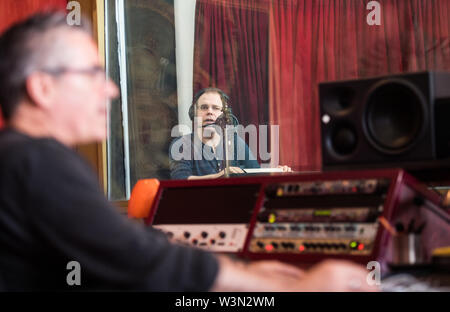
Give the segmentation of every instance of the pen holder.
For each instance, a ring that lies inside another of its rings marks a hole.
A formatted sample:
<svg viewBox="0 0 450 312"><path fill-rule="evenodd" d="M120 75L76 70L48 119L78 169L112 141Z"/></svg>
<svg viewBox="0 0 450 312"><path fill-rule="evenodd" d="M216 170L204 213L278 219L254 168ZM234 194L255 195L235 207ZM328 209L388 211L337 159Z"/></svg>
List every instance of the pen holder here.
<svg viewBox="0 0 450 312"><path fill-rule="evenodd" d="M421 235L410 233L408 234L400 234L393 237L393 264L398 265L412 265L423 264L424 260L424 256L421 241Z"/></svg>

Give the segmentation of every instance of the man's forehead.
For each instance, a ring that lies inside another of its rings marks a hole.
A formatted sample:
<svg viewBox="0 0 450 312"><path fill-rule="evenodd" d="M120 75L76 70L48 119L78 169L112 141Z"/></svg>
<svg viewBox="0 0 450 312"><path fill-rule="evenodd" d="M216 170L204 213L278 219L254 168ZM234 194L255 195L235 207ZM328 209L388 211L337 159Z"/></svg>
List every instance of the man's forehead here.
<svg viewBox="0 0 450 312"><path fill-rule="evenodd" d="M210 91L212 92L207 92L205 93L201 96L200 97L198 101L199 104L211 104L222 105L222 101L221 97L219 93L215 91Z"/></svg>
<svg viewBox="0 0 450 312"><path fill-rule="evenodd" d="M48 39L53 41L55 50L52 54L56 54L55 57L67 65L83 65L88 64L93 65L98 63L98 51L95 43L90 35L85 32L79 30L75 30L65 27L56 31L51 34Z"/></svg>

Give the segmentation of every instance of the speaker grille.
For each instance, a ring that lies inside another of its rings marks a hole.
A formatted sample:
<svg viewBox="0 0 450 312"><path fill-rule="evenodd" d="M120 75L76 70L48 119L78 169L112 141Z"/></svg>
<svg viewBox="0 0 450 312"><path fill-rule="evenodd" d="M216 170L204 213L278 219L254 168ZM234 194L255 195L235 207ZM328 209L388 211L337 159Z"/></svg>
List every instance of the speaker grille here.
<svg viewBox="0 0 450 312"><path fill-rule="evenodd" d="M379 83L375 85L368 95L366 104L365 125L365 129L370 143L377 149L384 153L393 154L400 154L412 148L419 140L427 122L427 113L425 101L421 93L415 86L404 81L388 80Z"/></svg>

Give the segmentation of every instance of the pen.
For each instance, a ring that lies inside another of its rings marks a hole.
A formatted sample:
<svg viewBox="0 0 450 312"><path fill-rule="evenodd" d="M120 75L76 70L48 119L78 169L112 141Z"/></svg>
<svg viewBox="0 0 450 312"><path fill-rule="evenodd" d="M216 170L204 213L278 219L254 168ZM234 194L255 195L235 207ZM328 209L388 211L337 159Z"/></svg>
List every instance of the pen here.
<svg viewBox="0 0 450 312"><path fill-rule="evenodd" d="M379 219L380 222L392 236L396 236L397 234L395 230L386 219L382 216L380 216Z"/></svg>

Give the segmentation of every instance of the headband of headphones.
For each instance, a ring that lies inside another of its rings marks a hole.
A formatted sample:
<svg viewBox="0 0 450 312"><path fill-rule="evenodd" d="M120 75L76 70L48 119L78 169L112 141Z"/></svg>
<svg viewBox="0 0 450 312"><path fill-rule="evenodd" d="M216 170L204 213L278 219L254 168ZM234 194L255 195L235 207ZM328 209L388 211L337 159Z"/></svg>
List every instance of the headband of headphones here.
<svg viewBox="0 0 450 312"><path fill-rule="evenodd" d="M200 97L204 94L210 92L214 92L219 94L221 98L223 106L224 109L228 109L231 113L230 99L228 95L220 89L210 87L212 88L206 88L202 89L196 93L194 97L188 113L191 120L194 120L195 114L195 107Z"/></svg>

